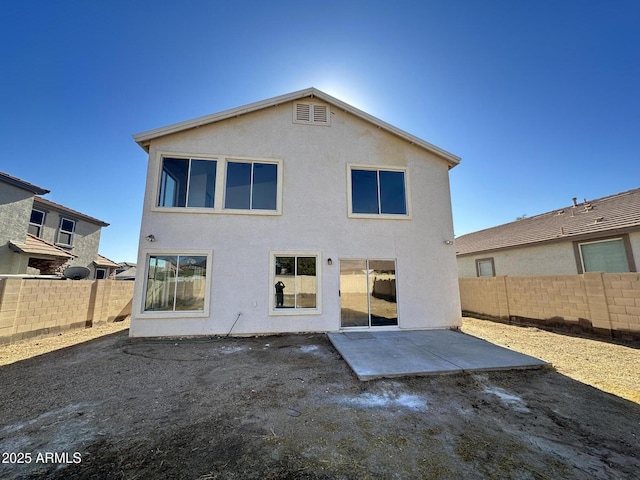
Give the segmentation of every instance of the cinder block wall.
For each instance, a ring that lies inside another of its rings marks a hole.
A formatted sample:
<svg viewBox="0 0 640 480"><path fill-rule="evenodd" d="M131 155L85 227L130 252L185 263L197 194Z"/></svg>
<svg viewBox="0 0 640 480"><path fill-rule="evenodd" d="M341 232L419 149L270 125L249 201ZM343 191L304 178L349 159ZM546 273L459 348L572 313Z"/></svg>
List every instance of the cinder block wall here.
<svg viewBox="0 0 640 480"><path fill-rule="evenodd" d="M472 314L500 319L511 319L515 318L537 320L542 323L578 325L599 331L640 333L640 273L609 274L596 272L579 275L473 278L459 278L462 311Z"/></svg>
<svg viewBox="0 0 640 480"><path fill-rule="evenodd" d="M123 319L130 315L133 292L133 282L122 282L110 280L88 280L76 281L17 279L0 279L0 344L9 343L27 338L54 334L74 328L86 328L98 323L111 322L117 319Z"/></svg>

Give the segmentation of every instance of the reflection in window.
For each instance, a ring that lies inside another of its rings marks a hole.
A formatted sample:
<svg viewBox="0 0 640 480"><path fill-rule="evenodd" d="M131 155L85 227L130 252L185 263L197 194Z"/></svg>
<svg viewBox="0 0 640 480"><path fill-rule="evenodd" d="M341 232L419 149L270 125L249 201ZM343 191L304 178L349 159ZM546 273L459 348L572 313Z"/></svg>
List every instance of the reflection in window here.
<svg viewBox="0 0 640 480"><path fill-rule="evenodd" d="M492 258L486 259L480 259L476 260L476 265L478 277L492 277L495 275L494 266L494 262Z"/></svg>
<svg viewBox="0 0 640 480"><path fill-rule="evenodd" d="M207 256L159 255L154 255L149 257L147 268L147 280L145 306L145 311L204 311L204 306L207 263Z"/></svg>
<svg viewBox="0 0 640 480"><path fill-rule="evenodd" d="M312 308L317 308L317 257L313 256L275 256L275 283L274 288L275 296L275 300L274 304L276 308L297 308L301 309Z"/></svg>
<svg viewBox="0 0 640 480"><path fill-rule="evenodd" d="M41 238L42 232L42 227L44 223L45 216L45 212L33 209L31 213L30 220L28 228L28 233Z"/></svg>
<svg viewBox="0 0 640 480"><path fill-rule="evenodd" d="M64 218L61 218L58 232L57 243L62 245L71 246L73 243L73 236L75 229L76 221Z"/></svg>
<svg viewBox="0 0 640 480"><path fill-rule="evenodd" d="M380 170L351 169L351 177L352 213L369 214L392 214L407 215L405 184L405 175L403 171Z"/></svg>
<svg viewBox="0 0 640 480"><path fill-rule="evenodd" d="M277 164L257 162L229 162L227 164L227 170L225 196L225 208L230 209L261 210L277 210Z"/></svg>
<svg viewBox="0 0 640 480"><path fill-rule="evenodd" d="M165 207L188 207L213 208L214 204L217 162L209 160L169 158L164 158L163 161L158 205Z"/></svg>
<svg viewBox="0 0 640 480"><path fill-rule="evenodd" d="M583 267L583 272L589 272L622 273L630 271L629 265L623 240L622 238L615 239L596 242L585 243L579 244Z"/></svg>

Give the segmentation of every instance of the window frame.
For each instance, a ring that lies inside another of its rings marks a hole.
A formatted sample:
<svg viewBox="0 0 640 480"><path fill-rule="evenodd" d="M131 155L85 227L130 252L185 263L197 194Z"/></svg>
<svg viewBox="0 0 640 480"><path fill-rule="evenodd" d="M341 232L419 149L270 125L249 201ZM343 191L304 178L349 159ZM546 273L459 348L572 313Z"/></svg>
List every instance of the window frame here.
<svg viewBox="0 0 640 480"><path fill-rule="evenodd" d="M268 294L269 316L281 316L320 315L322 311L322 256L320 251L306 251L302 250L284 251L269 251L269 286ZM276 282L275 263L277 257L293 257L297 259L299 257L316 257L316 308L276 308L275 302L274 287Z"/></svg>
<svg viewBox="0 0 640 480"><path fill-rule="evenodd" d="M282 208L282 162L269 159L253 159L242 157L225 157L223 171L223 195L221 207L221 211L225 213L259 215L280 215ZM252 201L254 164L269 164L276 165L277 172L276 177L276 210L258 209L251 208L245 209L225 208L226 199L227 179L227 171L229 163L251 163L250 205Z"/></svg>
<svg viewBox="0 0 640 480"><path fill-rule="evenodd" d="M582 240L573 242L574 252L578 274L582 274L585 273L584 266L584 262L581 245L586 244L600 243L609 241L622 240L626 256L629 269L629 273L637 272L630 241L628 233L614 236L598 237L586 238Z"/></svg>
<svg viewBox="0 0 640 480"><path fill-rule="evenodd" d="M478 278L491 278L496 276L494 257L488 257L486 258L480 258L475 260L476 270L476 274ZM492 275L481 275L480 267L480 263L485 263L488 262L491 264Z"/></svg>
<svg viewBox="0 0 640 480"><path fill-rule="evenodd" d="M407 167L403 167L383 165L373 165L367 164L347 163L347 218L374 219L411 220L412 216L409 174ZM377 173L376 178L378 193L378 208L381 209L380 200L380 193L379 172L383 171L394 172L402 172L404 175L404 189L406 214L374 213L353 213L352 180L352 174L353 170L363 170L374 171Z"/></svg>
<svg viewBox="0 0 640 480"><path fill-rule="evenodd" d="M56 245L66 247L72 247L74 242L75 235L77 224L77 220L71 219L73 218L65 217L61 216L60 218L56 236ZM71 231L61 229L65 220L72 223L73 227ZM60 241L61 234L66 234L70 235L70 239L69 243L65 243Z"/></svg>
<svg viewBox="0 0 640 480"><path fill-rule="evenodd" d="M212 261L213 255L213 251L191 250L148 250L145 252L144 275L144 280L139 302L138 309L139 318L143 319L162 318L208 318L210 314L211 286L212 282L213 268ZM202 311L174 310L169 311L151 310L145 310L146 296L148 282L150 256L205 256L207 259L207 269L205 283L205 288L204 307Z"/></svg>
<svg viewBox="0 0 640 480"><path fill-rule="evenodd" d="M97 267L95 268L94 279L98 280L103 279L108 279L109 274L108 273L108 269L106 268L101 267ZM104 276L102 278L98 278L98 273L99 271L104 272Z"/></svg>
<svg viewBox="0 0 640 480"><path fill-rule="evenodd" d="M30 215L30 220L28 226L28 228L33 226L33 227L37 228L38 233L34 235L39 238L42 238L42 230L43 230L46 219L47 212L36 208L32 208L32 211ZM42 214L42 223L38 224L31 222L31 216L34 212L38 212Z"/></svg>
<svg viewBox="0 0 640 480"><path fill-rule="evenodd" d="M156 165L155 182L153 189L153 202L150 210L154 212L175 213L220 214L245 215L274 216L282 215L283 179L283 160L275 158L256 157L191 153L181 153L166 151L157 151L156 156L157 161ZM205 160L216 161L216 177L214 197L214 207L165 207L159 205L162 179L163 162L165 158ZM277 165L277 177L276 210L251 209L228 209L224 207L226 188L227 164L234 161L244 163L265 163Z"/></svg>

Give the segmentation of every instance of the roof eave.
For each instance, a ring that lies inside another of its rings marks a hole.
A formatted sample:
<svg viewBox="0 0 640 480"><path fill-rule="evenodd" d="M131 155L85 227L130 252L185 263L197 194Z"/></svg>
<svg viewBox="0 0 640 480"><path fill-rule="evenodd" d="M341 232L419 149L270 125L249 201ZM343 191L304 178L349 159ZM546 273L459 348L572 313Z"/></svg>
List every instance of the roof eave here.
<svg viewBox="0 0 640 480"><path fill-rule="evenodd" d="M625 227L613 229L562 236L536 241L507 246L484 249L461 253L456 253L456 257L463 257L481 254L485 254L514 249L532 247L547 244L557 243L569 241L570 242L595 239L599 238L625 234L640 231L640 225L634 225Z"/></svg>
<svg viewBox="0 0 640 480"><path fill-rule="evenodd" d="M275 106L308 97L315 97L333 105L360 118L388 131L393 134L446 160L451 169L460 163L461 158L379 119L313 87L312 87L235 108L158 128L150 130L133 135L133 139L140 147L149 153L149 145L153 139L227 119L235 117L266 108Z"/></svg>

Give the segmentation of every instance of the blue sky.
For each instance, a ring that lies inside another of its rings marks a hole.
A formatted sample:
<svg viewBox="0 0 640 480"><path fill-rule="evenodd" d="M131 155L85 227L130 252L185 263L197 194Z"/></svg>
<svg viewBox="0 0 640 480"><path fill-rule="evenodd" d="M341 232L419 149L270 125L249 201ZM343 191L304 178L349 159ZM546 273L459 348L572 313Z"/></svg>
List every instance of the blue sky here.
<svg viewBox="0 0 640 480"><path fill-rule="evenodd" d="M463 162L451 172L451 190L456 236L568 205L573 197L592 199L639 187L640 163L640 1L534 0L346 1L185 1L175 2L129 1L36 0L27 2L3 2L0 13L0 170L51 190L46 198L111 223L102 233L101 253L116 261L136 261L147 156L130 137L136 133L313 86L459 156Z"/></svg>

